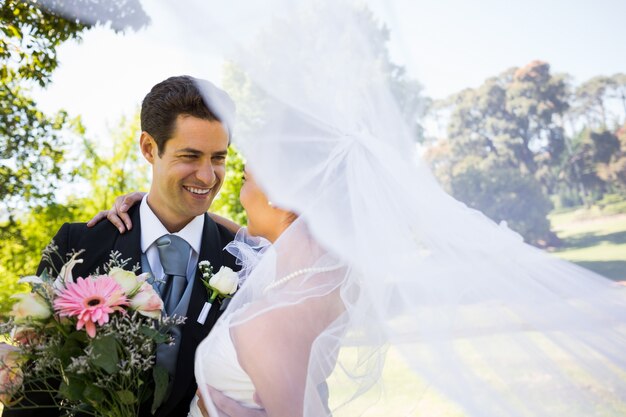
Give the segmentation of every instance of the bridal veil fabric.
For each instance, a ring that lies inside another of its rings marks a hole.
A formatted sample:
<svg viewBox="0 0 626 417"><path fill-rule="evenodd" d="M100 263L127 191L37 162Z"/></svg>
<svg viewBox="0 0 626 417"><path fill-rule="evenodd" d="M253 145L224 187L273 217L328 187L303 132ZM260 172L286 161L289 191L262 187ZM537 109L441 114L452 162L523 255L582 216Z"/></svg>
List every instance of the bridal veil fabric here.
<svg viewBox="0 0 626 417"><path fill-rule="evenodd" d="M213 339L225 325L230 336L239 326L260 325L277 317L293 317L303 334L313 334L304 377L279 358L299 344L278 333L266 335L282 345L273 352L261 348L258 360L270 360L297 384L303 384L303 416L370 415L378 400L400 408L403 415L445 415L433 408L430 392L438 392L440 403L450 404L447 415L486 417L618 416L626 414L626 289L599 276L526 245L518 235L449 197L421 161L409 130L393 96L376 50L362 21L363 5L346 0L270 0L265 2L236 0L183 2L171 6L170 22L153 20L153 24L180 28L189 41L180 48L194 54L218 50L238 67L260 95L234 140L257 180L274 204L297 213L299 217L259 259L247 253L256 266L245 270L246 283L232 299L219 327L211 333L196 357L196 377L202 391L219 363L211 360Z"/></svg>

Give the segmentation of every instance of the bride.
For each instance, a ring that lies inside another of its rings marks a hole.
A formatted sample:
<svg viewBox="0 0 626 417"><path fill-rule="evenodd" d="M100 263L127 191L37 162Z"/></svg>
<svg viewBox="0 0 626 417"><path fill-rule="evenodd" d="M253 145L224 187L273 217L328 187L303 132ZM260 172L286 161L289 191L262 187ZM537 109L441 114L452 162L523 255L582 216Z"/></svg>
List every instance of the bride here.
<svg viewBox="0 0 626 417"><path fill-rule="evenodd" d="M296 214L274 206L256 183L251 173L246 171L239 199L247 213L248 225L245 230L221 217L212 215L215 220L237 232L237 238L226 247L245 265L240 273L245 280L252 269L259 270L258 260L262 257L256 250L262 249L264 259L271 259L274 268L284 271L281 279L266 283L264 292L290 291L294 294L306 291L308 300L299 300L293 306L288 300L280 310L269 297L265 302L259 300L239 310L238 314L220 322L212 331L213 337L207 339L197 348L197 374L204 374L205 389L209 389L211 398L228 402L220 407L220 411L232 410L240 417L251 416L298 415L302 413L309 355L316 337L346 312L340 292L346 272L342 263L316 242L304 223L300 224ZM141 201L144 193L134 193L117 199L114 209L100 213L92 222L97 222L106 215L118 227L132 226L129 218L124 226L118 216L124 216L123 205L131 206ZM288 240L289 246L298 248L297 252L277 251L278 246L268 247L255 241L255 250L250 244L250 236L259 236L274 244L280 238L282 248ZM190 417L208 416L198 396L191 404ZM237 317L247 317L246 322L228 329ZM319 385L319 396L326 396L326 384ZM268 360L279 353L280 365ZM241 406L257 410L264 409L257 413L244 410ZM320 403L326 408L328 398L324 397ZM266 314L250 319L265 310ZM235 404L228 404L229 399L236 400ZM204 373L202 369L211 369L210 373Z"/></svg>
<svg viewBox="0 0 626 417"><path fill-rule="evenodd" d="M419 160L411 136L390 91L373 47L348 0L270 0L262 5L234 0L228 7L211 4L175 11L204 43L218 32L221 46L264 96L237 139L254 177L245 184L241 197L250 217L250 232L267 237L273 244L256 257L240 238L230 249L241 255L245 282L214 329L197 350L195 370L202 402L212 417L221 415L214 405L215 390L251 411L262 408L271 417L360 415L379 397L370 395L372 386L382 384L390 403L401 405L404 414L434 413L420 391L400 396L404 383L436 391L458 407L457 414L482 417L521 416L617 416L626 413L626 289L524 244L519 236L449 197ZM391 345L399 354L411 376L386 373L386 352ZM201 410L197 401L192 408L195 417Z"/></svg>

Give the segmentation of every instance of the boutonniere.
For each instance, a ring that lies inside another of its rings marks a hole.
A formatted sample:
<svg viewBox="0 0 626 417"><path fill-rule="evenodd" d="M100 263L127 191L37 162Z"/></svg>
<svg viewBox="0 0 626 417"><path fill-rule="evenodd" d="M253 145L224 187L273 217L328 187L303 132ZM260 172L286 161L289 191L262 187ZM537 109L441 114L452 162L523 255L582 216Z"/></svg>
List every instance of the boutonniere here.
<svg viewBox="0 0 626 417"><path fill-rule="evenodd" d="M207 291L209 300L205 303L197 320L199 324L204 324L209 311L213 303L217 299L222 300L227 298L231 298L238 288L239 280L238 274L228 267L222 266L217 273L213 273L213 268L209 261L201 261L198 266L202 275L201 279Z"/></svg>

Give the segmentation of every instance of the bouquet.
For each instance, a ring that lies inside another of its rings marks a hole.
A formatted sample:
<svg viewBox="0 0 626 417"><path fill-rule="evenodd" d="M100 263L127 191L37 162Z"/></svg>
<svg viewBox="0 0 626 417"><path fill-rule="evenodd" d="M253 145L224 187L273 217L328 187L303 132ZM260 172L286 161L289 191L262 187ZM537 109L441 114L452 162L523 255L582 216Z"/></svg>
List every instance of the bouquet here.
<svg viewBox="0 0 626 417"><path fill-rule="evenodd" d="M58 408L70 416L78 413L97 416L137 416L140 408L149 406L153 414L164 399L168 383L167 370L155 364L157 344L174 342L167 330L184 322L182 317L166 317L162 314L163 302L148 280L148 274L136 275L134 271L125 269L127 261L121 260L119 252L112 252L103 274L97 272L85 278L73 279L72 270L77 263L82 263L80 252L74 254L58 273L45 272L38 276L25 277L20 280L31 285L31 292L16 295L17 300L13 307L11 320L1 325L3 334L11 334L10 344L0 343L0 401L12 407L39 408L44 406ZM32 398L44 395L47 400L45 405L31 403ZM54 247L48 247L44 253L50 259Z"/></svg>

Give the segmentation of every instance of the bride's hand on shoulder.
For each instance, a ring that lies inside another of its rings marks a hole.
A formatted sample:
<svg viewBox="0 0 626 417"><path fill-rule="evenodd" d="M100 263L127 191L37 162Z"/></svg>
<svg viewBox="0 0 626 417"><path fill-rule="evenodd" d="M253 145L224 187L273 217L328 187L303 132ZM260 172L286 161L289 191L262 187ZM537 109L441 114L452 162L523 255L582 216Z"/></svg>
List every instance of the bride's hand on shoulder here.
<svg viewBox="0 0 626 417"><path fill-rule="evenodd" d="M144 192L132 192L118 197L115 199L112 209L101 211L92 218L87 224L88 227L93 227L102 220L106 219L112 223L120 232L122 234L132 229L132 223L128 214L128 210L133 206L141 201L146 193Z"/></svg>

